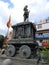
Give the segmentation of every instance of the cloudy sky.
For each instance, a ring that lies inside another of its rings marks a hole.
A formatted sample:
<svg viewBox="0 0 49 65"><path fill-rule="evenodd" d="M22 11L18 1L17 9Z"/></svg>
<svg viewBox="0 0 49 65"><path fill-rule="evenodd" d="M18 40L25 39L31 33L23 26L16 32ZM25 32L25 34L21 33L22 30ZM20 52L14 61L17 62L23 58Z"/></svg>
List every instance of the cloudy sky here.
<svg viewBox="0 0 49 65"><path fill-rule="evenodd" d="M49 0L0 0L0 33L2 34L3 34L2 29L4 31L6 31L7 27L6 24L8 20L10 14L11 16L11 21L12 25L16 24L16 23L24 21L23 20L23 9L25 5L28 5L28 9L30 10L30 15L29 13L30 17L29 15L29 21L36 23L38 23L40 21L38 20L45 19L49 16ZM2 33L1 33L1 32L2 32Z"/></svg>

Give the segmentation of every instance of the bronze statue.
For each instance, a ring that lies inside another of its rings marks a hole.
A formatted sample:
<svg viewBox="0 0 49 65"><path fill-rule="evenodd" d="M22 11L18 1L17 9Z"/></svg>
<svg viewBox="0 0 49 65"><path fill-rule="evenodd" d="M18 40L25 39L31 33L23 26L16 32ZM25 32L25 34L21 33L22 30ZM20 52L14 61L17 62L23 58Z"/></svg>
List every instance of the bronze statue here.
<svg viewBox="0 0 49 65"><path fill-rule="evenodd" d="M28 20L29 15L29 12L27 8L29 7L26 5L23 10L24 10L24 15L23 13L24 19L25 22L27 18Z"/></svg>

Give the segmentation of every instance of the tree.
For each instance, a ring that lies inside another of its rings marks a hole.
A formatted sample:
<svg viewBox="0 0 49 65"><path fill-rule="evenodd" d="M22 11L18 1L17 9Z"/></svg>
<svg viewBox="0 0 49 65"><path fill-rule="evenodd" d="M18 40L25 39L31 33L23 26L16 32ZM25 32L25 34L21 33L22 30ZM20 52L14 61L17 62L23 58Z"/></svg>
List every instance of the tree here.
<svg viewBox="0 0 49 65"><path fill-rule="evenodd" d="M0 42L3 42L5 38L3 35L0 35Z"/></svg>

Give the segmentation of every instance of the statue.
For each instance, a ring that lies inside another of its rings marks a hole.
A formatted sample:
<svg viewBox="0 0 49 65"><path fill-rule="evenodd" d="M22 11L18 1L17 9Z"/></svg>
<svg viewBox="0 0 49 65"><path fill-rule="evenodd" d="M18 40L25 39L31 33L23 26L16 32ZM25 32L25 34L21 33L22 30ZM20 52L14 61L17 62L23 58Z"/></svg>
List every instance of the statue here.
<svg viewBox="0 0 49 65"><path fill-rule="evenodd" d="M29 7L26 5L23 10L24 10L24 15L23 13L24 19L25 22L27 20L29 16L29 12L27 8Z"/></svg>

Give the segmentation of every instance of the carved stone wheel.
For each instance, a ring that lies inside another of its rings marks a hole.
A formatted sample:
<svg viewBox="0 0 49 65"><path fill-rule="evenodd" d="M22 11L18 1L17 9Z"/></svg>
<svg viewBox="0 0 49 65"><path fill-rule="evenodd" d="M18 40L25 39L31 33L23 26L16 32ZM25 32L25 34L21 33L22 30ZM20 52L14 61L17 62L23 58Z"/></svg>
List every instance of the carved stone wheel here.
<svg viewBox="0 0 49 65"><path fill-rule="evenodd" d="M29 46L25 45L22 45L19 50L19 54L21 58L29 58L31 54L31 50Z"/></svg>
<svg viewBox="0 0 49 65"><path fill-rule="evenodd" d="M14 46L13 45L9 45L5 51L5 55L9 57L13 57L16 53L16 50Z"/></svg>

